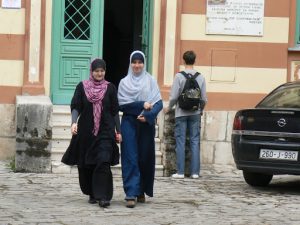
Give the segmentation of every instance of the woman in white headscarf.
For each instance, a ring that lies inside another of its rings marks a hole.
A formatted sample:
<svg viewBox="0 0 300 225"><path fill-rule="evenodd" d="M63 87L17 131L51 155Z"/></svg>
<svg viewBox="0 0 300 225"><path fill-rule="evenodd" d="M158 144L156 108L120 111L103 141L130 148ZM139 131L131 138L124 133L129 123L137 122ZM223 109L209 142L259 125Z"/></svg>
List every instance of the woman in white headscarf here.
<svg viewBox="0 0 300 225"><path fill-rule="evenodd" d="M122 79L119 85L118 94L120 109L123 113L121 124L122 141L121 146L121 152L122 174L124 190L126 195L127 207L132 208L136 206L136 201L141 203L145 202L145 194L153 198L153 190L155 167L155 120L158 114L161 110L163 106L159 89L156 81L146 70L145 55L140 51L134 51L130 56L130 62L127 76Z"/></svg>

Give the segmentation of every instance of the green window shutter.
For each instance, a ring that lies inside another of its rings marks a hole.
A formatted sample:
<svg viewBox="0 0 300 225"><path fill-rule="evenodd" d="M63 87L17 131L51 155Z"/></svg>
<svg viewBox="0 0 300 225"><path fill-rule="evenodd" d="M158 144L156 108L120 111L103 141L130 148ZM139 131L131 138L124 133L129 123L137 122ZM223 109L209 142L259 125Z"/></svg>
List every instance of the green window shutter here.
<svg viewBox="0 0 300 225"><path fill-rule="evenodd" d="M300 0L297 0L297 6L296 13L297 11L296 22L296 26L295 39L295 43L296 45L300 45Z"/></svg>

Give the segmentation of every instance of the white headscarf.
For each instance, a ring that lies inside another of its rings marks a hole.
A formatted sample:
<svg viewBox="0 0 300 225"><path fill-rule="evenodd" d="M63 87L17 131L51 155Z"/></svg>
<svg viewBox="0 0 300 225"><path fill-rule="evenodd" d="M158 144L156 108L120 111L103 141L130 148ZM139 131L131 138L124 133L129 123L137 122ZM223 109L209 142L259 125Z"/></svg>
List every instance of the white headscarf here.
<svg viewBox="0 0 300 225"><path fill-rule="evenodd" d="M128 104L137 101L146 101L152 104L154 104L162 99L160 93L156 80L146 71L146 62L144 53L140 51L135 51L131 53L129 63L129 67L128 71L127 76L123 78L120 82L118 89L118 99L120 105ZM134 74L131 65L131 61L132 57L135 53L139 53L143 56L144 60L144 66L142 72L139 74Z"/></svg>

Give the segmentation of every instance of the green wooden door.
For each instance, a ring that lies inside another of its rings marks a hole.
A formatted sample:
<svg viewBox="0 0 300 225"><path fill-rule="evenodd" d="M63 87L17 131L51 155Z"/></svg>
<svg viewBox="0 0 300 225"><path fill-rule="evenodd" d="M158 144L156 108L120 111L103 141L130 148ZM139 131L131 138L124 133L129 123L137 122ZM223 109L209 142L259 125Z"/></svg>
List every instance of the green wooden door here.
<svg viewBox="0 0 300 225"><path fill-rule="evenodd" d="M145 54L147 62L147 69L151 74L152 64L152 43L153 37L152 39L153 31L153 13L154 1L152 0L144 0L143 3L143 14L142 33L142 37L141 44L142 50Z"/></svg>
<svg viewBox="0 0 300 225"><path fill-rule="evenodd" d="M300 46L300 0L297 0L296 15L297 13L296 18L296 25L295 40L295 45Z"/></svg>
<svg viewBox="0 0 300 225"><path fill-rule="evenodd" d="M104 4L104 0L53 0L52 41L51 80L51 96L54 104L70 104L76 85L82 80L88 78L90 62L91 58L97 57L102 55L103 20Z"/></svg>

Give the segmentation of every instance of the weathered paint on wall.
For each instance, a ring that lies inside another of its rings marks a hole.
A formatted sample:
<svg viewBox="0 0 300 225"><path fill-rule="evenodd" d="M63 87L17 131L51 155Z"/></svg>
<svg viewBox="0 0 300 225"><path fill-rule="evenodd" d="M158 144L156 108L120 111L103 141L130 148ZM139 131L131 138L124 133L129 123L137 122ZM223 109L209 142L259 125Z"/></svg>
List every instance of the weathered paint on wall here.
<svg viewBox="0 0 300 225"><path fill-rule="evenodd" d="M254 36L222 35L209 35L205 33L206 11L206 0L180 0L176 1L176 7L170 5L175 2L170 0L162 0L162 4L161 12L162 20L166 20L161 31L161 39L164 40L159 46L163 49L160 55L159 74L159 83L162 88L162 95L165 101L168 99L170 89L175 72L182 70L183 66L182 54L187 50L194 50L197 55L195 67L206 77L208 95L209 101L208 100L207 110L236 110L242 107L251 107L269 92L277 86L285 82L289 79L288 70L289 70L288 57L288 48L290 35L290 21L292 16L290 3L295 0L274 2L267 0L265 2L264 27L264 35L260 37ZM171 10L176 18L174 27L172 32L169 31L171 26L167 19ZM175 35L176 51L171 51L169 46L170 42L166 40ZM233 93L240 97L236 97L236 101L232 102L231 97ZM283 31L279 35L278 30Z"/></svg>

